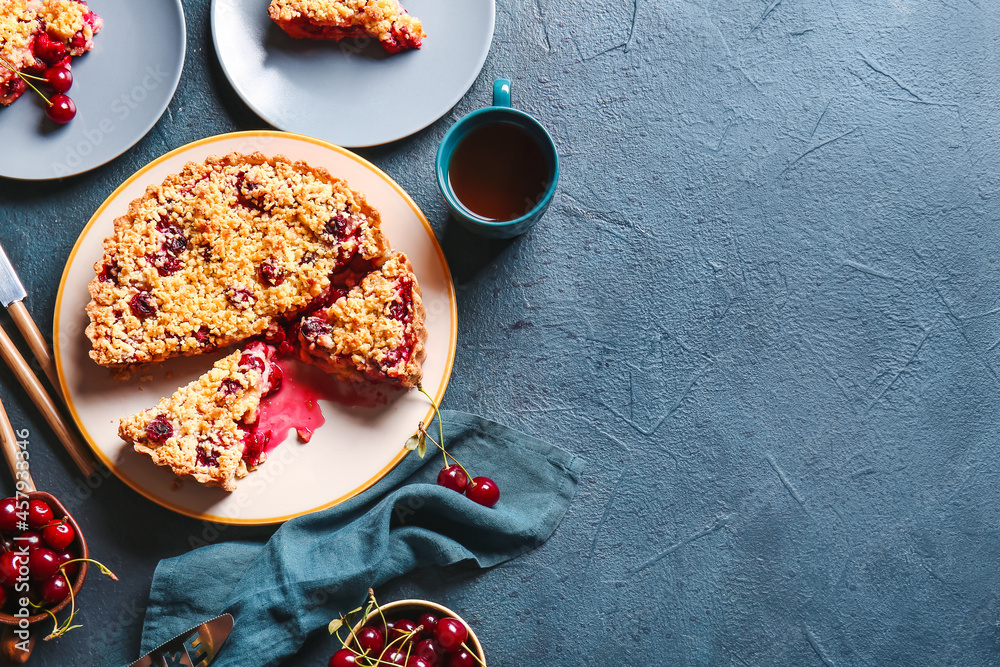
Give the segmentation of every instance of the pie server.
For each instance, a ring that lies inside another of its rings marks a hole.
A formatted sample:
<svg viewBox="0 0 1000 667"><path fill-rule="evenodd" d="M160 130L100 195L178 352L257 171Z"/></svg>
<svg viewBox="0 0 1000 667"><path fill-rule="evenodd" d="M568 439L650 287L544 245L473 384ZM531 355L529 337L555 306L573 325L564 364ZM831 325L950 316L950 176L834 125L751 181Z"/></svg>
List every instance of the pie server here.
<svg viewBox="0 0 1000 667"><path fill-rule="evenodd" d="M231 632L234 622L232 615L226 613L199 625L173 638L129 665L128 667L207 667L214 659Z"/></svg>

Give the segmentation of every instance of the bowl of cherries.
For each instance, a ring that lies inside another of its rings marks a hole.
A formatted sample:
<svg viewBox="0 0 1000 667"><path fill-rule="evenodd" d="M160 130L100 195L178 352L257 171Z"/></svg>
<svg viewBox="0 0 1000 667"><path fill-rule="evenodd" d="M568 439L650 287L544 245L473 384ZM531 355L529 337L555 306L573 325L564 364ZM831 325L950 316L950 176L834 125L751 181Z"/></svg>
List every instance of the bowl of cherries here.
<svg viewBox="0 0 1000 667"><path fill-rule="evenodd" d="M0 623L4 628L0 648L0 655L22 658L18 662L26 660L34 643L35 633L25 640L27 626L52 618L74 600L79 593L87 573L89 553L86 543L76 522L59 501L46 492L33 491L19 498L7 498L0 501ZM14 645L26 641L20 649ZM58 623L55 635L61 634Z"/></svg>
<svg viewBox="0 0 1000 667"><path fill-rule="evenodd" d="M329 662L329 667L373 667L377 666L424 667L486 667L485 654L477 636L468 624L450 609L431 601L412 599L395 601L380 606L370 594L370 603L364 618L355 625L341 642L342 648L334 653ZM339 622L334 620L331 629Z"/></svg>

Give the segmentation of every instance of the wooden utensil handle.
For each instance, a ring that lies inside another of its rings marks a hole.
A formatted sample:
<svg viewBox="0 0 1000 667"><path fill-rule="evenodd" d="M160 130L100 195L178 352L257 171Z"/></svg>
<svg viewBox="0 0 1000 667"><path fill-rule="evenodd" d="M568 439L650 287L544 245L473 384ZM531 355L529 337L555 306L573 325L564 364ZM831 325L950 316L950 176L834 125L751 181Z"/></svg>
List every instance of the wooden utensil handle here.
<svg viewBox="0 0 1000 667"><path fill-rule="evenodd" d="M53 356L47 343L22 301L15 301L8 306L8 312L25 339L32 353L39 363L57 396L62 400L62 392Z"/></svg>
<svg viewBox="0 0 1000 667"><path fill-rule="evenodd" d="M73 430L64 420L56 406L6 333L0 327L0 355L11 369L20 383L64 446L82 473L88 477L95 472L95 467L86 447Z"/></svg>
<svg viewBox="0 0 1000 667"><path fill-rule="evenodd" d="M2 402L0 402L0 444L4 458L15 481L20 479L26 482L28 488L21 492L30 492L37 491L34 482L27 467L19 471L17 465L20 459L18 440Z"/></svg>
<svg viewBox="0 0 1000 667"><path fill-rule="evenodd" d="M18 645L22 640L15 635L15 628L12 626L5 626L0 640L0 654L5 664L25 664L29 659L35 643L35 632L31 633L30 637L27 641L27 651L22 650Z"/></svg>

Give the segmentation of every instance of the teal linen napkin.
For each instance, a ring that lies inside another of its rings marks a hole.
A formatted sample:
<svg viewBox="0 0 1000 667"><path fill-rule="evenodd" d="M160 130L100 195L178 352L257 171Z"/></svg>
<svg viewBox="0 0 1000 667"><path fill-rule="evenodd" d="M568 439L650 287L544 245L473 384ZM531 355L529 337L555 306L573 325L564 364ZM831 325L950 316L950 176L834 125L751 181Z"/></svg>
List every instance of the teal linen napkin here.
<svg viewBox="0 0 1000 667"><path fill-rule="evenodd" d="M478 416L443 410L446 445L473 474L494 478L502 494L495 508L485 508L434 482L444 462L432 444L424 460L412 453L371 489L331 509L289 520L266 542L228 542L200 548L181 556L162 561L155 571L142 634L141 655L199 623L226 611L233 614L236 627L212 667L273 666L296 653L311 633L324 630L331 619L361 603L367 591L416 568L468 562L480 567L490 567L536 548L554 532L575 494L583 464L578 456Z"/></svg>

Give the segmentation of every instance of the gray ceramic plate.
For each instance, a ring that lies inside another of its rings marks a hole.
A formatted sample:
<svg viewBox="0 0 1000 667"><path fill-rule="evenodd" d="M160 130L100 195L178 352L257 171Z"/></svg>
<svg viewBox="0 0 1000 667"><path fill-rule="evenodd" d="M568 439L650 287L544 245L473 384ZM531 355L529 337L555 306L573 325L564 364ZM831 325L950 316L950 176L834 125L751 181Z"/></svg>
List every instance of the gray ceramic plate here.
<svg viewBox="0 0 1000 667"><path fill-rule="evenodd" d="M262 119L282 130L314 136L342 146L356 147L377 145L400 139L428 126L448 112L470 88L484 64L492 39L495 15L495 0L401 0L408 11L421 19L427 36L421 49L387 56L377 43L361 44L358 39L338 42L290 39L267 15L268 0L212 0L212 34L222 67L237 93Z"/></svg>
<svg viewBox="0 0 1000 667"><path fill-rule="evenodd" d="M106 163L128 150L152 128L169 104L180 78L185 52L185 23L181 0L91 0L88 4L105 20L92 51L73 60L74 83L69 93L78 108L76 117L65 126L55 125L46 118L42 99L30 90L10 106L0 110L0 177L28 180L44 180L80 174Z"/></svg>

